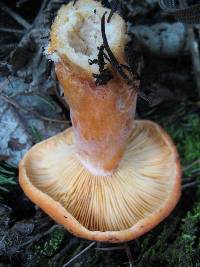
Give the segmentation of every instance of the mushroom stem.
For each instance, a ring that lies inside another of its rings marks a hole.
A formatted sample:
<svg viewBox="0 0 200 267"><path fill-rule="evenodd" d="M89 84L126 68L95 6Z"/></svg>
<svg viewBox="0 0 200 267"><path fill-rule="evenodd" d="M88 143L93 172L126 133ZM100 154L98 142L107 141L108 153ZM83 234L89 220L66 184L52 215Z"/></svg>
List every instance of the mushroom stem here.
<svg viewBox="0 0 200 267"><path fill-rule="evenodd" d="M86 78L82 75L75 74L68 68L60 63L56 63L56 70L57 76L64 90L65 96L69 104L74 134L78 157L84 166L91 172L96 175L107 175L116 169L122 157L129 137L133 128L133 122L135 110L137 94L135 90L131 89L123 80L116 76L105 86L96 86L92 79Z"/></svg>
<svg viewBox="0 0 200 267"><path fill-rule="evenodd" d="M57 77L64 90L66 99L69 104L78 158L85 167L94 175L108 175L113 173L117 168L125 150L126 145L133 128L133 122L137 95L136 90L129 85L117 74L115 69L112 69L113 77L106 85L96 85L93 77L93 73L98 74L98 66L89 64L89 61L98 58L98 47L101 46L106 34L106 42L119 62L126 64L124 49L127 40L125 23L119 15L114 14L109 24L105 19L106 13L109 17L109 10L101 6L101 4L92 0L83 0L77 2L74 7L71 3L61 8L53 25L51 33L51 42L47 52L50 54L56 53L57 62L55 62ZM102 18L104 18L103 30L104 34L102 37ZM110 62L106 62L111 70Z"/></svg>

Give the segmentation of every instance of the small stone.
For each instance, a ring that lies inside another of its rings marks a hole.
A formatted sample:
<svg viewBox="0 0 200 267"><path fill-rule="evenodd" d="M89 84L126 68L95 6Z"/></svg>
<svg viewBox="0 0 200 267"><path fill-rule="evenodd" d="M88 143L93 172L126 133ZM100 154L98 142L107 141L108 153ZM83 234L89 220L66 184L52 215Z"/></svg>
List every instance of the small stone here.
<svg viewBox="0 0 200 267"><path fill-rule="evenodd" d="M185 50L186 29L183 23L178 22L176 23L162 23L156 24L152 26L137 26L130 28L130 32L134 34L138 39L143 46L147 48L150 52L163 56L175 57L181 53Z"/></svg>
<svg viewBox="0 0 200 267"><path fill-rule="evenodd" d="M34 228L34 224L32 223L18 222L14 225L13 229L17 231L19 233L23 235L29 235L33 232Z"/></svg>

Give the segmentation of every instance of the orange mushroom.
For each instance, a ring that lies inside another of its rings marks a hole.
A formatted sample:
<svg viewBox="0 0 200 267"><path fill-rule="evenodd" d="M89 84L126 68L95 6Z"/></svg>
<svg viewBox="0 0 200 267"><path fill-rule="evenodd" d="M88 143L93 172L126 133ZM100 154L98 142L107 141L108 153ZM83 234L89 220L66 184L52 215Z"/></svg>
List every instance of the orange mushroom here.
<svg viewBox="0 0 200 267"><path fill-rule="evenodd" d="M155 123L150 121L134 120L134 116L137 94L137 90L131 87L117 74L116 70L109 66L113 73L113 78L105 85L96 85L93 76L98 70L97 65L90 65L87 60L97 58L98 50L102 43L101 34L101 19L105 11L110 11L93 0L80 0L74 6L72 2L60 9L51 29L51 42L48 48L48 52L54 60L58 79L64 90L65 96L69 104L73 127L59 134L36 145L29 150L20 163L20 183L26 195L56 221L61 224L72 233L80 237L92 240L108 242L124 242L138 237L150 230L167 217L175 206L180 196L180 183L181 171L176 148L172 141L162 128ZM117 60L125 63L124 47L127 41L125 22L119 15L114 14L110 22L106 24L105 30L109 45Z"/></svg>

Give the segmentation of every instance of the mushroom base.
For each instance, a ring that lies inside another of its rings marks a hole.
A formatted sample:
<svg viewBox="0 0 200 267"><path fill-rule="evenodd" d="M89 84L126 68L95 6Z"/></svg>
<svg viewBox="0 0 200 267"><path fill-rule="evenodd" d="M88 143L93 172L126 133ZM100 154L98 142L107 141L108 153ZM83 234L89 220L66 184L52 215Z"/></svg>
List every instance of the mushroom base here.
<svg viewBox="0 0 200 267"><path fill-rule="evenodd" d="M110 176L97 176L93 175L81 164L76 155L73 139L73 130L69 129L58 135L36 145L26 154L20 165L20 183L27 196L55 220L76 235L88 239L100 241L117 242L127 241L136 238L151 229L165 218L172 210L175 206L180 196L180 181L181 171L177 152L175 147L168 135L155 123L148 121L134 121L135 127L130 138L123 158L117 170Z"/></svg>

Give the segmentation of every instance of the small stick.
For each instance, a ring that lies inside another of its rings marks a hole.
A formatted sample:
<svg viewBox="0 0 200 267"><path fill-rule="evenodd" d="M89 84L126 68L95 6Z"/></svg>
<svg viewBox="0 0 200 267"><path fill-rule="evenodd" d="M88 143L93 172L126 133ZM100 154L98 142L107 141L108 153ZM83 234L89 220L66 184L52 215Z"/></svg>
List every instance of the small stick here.
<svg viewBox="0 0 200 267"><path fill-rule="evenodd" d="M121 250L125 249L125 247L123 244L122 246L112 247L108 247L102 248L104 247L95 248L96 250L103 251L108 251Z"/></svg>
<svg viewBox="0 0 200 267"><path fill-rule="evenodd" d="M69 265L69 264L75 260L80 256L87 251L93 246L97 243L95 242L93 242L88 245L90 246L88 246L79 253L66 263L62 266L65 267Z"/></svg>
<svg viewBox="0 0 200 267"><path fill-rule="evenodd" d="M6 28L0 27L0 32L4 32L18 34L23 34L24 31L23 30L15 29Z"/></svg>
<svg viewBox="0 0 200 267"><path fill-rule="evenodd" d="M64 248L51 258L51 261L56 264L61 258L62 257L66 254L73 245L79 242L77 238L72 238Z"/></svg>
<svg viewBox="0 0 200 267"><path fill-rule="evenodd" d="M26 29L29 29L31 26L31 24L30 24L23 18L18 14L11 9L1 2L0 3L0 8L5 12L8 14L14 19L22 26Z"/></svg>
<svg viewBox="0 0 200 267"><path fill-rule="evenodd" d="M182 185L182 190L185 190L192 187L195 187L197 183L195 181L193 182Z"/></svg>
<svg viewBox="0 0 200 267"><path fill-rule="evenodd" d="M192 176L191 178L189 177L185 178L183 178L182 181L182 185L184 185L193 181L194 181L194 179Z"/></svg>
<svg viewBox="0 0 200 267"><path fill-rule="evenodd" d="M62 229L63 227L59 225L55 224L57 225L54 225L49 229L45 232L44 233L40 233L36 235L31 239L30 239L26 242L18 246L17 251L18 251L24 247L29 245L37 241L53 232L56 229Z"/></svg>
<svg viewBox="0 0 200 267"><path fill-rule="evenodd" d="M134 262L130 248L127 243L126 245L125 243L125 250L127 257L129 261L129 267L134 267L133 262Z"/></svg>
<svg viewBox="0 0 200 267"><path fill-rule="evenodd" d="M38 112L33 110L29 110L21 106L14 101L12 100L7 96L1 94L0 97L1 98L5 101L13 106L19 110L20 110L25 113L31 113L37 117L45 121L58 123L62 123L64 124L66 123L70 121L60 120L56 119L47 117L39 114Z"/></svg>
<svg viewBox="0 0 200 267"><path fill-rule="evenodd" d="M23 4L29 2L31 0L18 0L18 2L16 4L17 7L19 7Z"/></svg>
<svg viewBox="0 0 200 267"><path fill-rule="evenodd" d="M5 50L6 49L13 49L18 45L15 43L10 43L8 44L4 44L0 45L0 48Z"/></svg>
<svg viewBox="0 0 200 267"><path fill-rule="evenodd" d="M120 1L119 0L115 0L111 7L111 11L107 20L108 24L109 23L113 15L117 10L119 7Z"/></svg>
<svg viewBox="0 0 200 267"><path fill-rule="evenodd" d="M183 170L184 172L190 169L195 165L199 163L200 163L200 158L198 158L198 159L194 161L190 164L184 167L183 166Z"/></svg>

